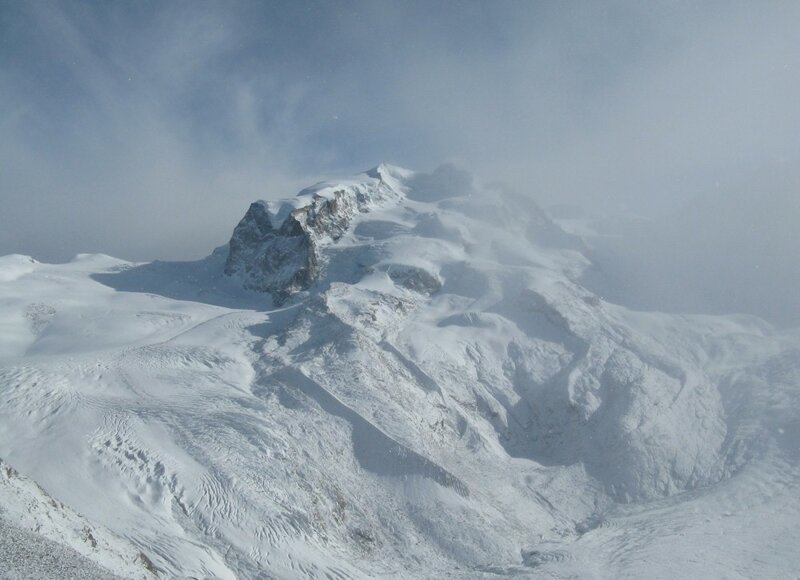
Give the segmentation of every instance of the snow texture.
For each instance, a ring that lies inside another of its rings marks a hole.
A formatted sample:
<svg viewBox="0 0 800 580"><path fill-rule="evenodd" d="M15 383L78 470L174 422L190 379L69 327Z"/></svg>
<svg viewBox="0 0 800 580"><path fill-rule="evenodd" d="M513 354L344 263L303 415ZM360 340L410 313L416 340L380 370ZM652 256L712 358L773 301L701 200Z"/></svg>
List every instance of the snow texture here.
<svg viewBox="0 0 800 580"><path fill-rule="evenodd" d="M748 316L683 316L632 311L594 295L579 282L590 264L579 237L565 233L529 200L504 191L484 191L452 167L428 175L384 165L351 179L320 184L283 203L255 202L235 229L230 243L200 262L133 264L100 255L81 255L69 264L47 265L19 256L0 257L0 456L43 487L16 476L3 480L2 543L19 547L23 531L57 543L70 554L59 560L95 576L98 565L121 577L178 576L230 578L755 577L791 577L800 565L795 548L800 534L800 335ZM31 501L11 498L8 481L26 481L39 515L15 519ZM31 560L16 549L3 563L24 578ZM83 527L90 529L97 546L86 543ZM35 517L51 522L37 530Z"/></svg>

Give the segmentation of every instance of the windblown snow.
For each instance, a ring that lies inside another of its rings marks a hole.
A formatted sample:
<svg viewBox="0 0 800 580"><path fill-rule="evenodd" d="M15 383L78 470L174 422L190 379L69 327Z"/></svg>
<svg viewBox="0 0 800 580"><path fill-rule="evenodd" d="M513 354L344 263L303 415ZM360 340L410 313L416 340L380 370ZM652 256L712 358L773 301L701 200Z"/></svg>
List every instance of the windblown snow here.
<svg viewBox="0 0 800 580"><path fill-rule="evenodd" d="M683 316L636 311L606 302L580 283L589 263L580 238L561 231L528 197L477 187L467 174L447 166L429 175L382 165L362 175L316 185L285 202L254 202L229 241L202 262L133 264L102 255L80 255L68 264L49 265L18 255L0 257L0 575L11 577L213 577L217 578L794 577L800 562L800 331L778 330L753 316ZM53 564L36 554L59 554Z"/></svg>

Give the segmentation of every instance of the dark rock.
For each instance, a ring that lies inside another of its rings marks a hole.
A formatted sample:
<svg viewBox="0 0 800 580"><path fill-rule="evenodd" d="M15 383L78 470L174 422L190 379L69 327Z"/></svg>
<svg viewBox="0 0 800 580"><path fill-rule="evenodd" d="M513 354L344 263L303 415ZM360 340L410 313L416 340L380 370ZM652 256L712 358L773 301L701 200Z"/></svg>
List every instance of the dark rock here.
<svg viewBox="0 0 800 580"><path fill-rule="evenodd" d="M245 288L270 294L276 304L281 304L290 296L311 286L319 276L321 259L320 244L330 241L336 242L348 231L355 215L368 209L369 204L374 201L369 191L357 188L341 188L328 197L313 193L309 204L293 209L277 228L273 223L266 203L261 201L253 203L234 231L229 244L229 251L224 270L226 275L240 277Z"/></svg>
<svg viewBox="0 0 800 580"><path fill-rule="evenodd" d="M442 285L441 281L435 276L424 269L412 266L402 265L393 265L387 272L389 276L395 284L424 295L430 295L436 293L441 289Z"/></svg>
<svg viewBox="0 0 800 580"><path fill-rule="evenodd" d="M292 294L308 287L317 276L317 258L311 238L301 222L306 218L299 210L293 211L278 229L274 228L264 202L256 202L251 205L247 213L236 227L229 245L229 252L224 271L229 276L240 275L244 288L271 294L275 303L280 304Z"/></svg>

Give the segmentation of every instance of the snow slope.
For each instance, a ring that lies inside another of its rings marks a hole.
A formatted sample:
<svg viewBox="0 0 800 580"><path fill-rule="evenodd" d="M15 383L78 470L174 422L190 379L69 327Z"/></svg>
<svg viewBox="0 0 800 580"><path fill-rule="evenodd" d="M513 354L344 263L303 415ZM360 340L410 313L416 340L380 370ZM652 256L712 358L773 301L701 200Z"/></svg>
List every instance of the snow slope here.
<svg viewBox="0 0 800 580"><path fill-rule="evenodd" d="M800 335L748 317L683 316L630 311L601 300L578 282L589 264L579 239L563 232L527 198L496 190L484 191L452 167L427 175L383 165L349 180L319 184L282 204L256 202L236 229L230 243L199 263L130 264L104 256L79 256L70 264L46 265L16 255L0 260L0 456L86 519L142 553L160 575L230 578L477 577L516 576L572 577L789 576L800 564L792 548L800 538L798 459L800 455ZM111 567L110 549L98 546L96 562L125 577L133 572Z"/></svg>
<svg viewBox="0 0 800 580"><path fill-rule="evenodd" d="M107 530L96 527L50 496L36 484L18 473L14 468L0 460L0 549L0 571L4 578L60 578L67 577L108 578L113 573L119 577L152 578L152 566L147 557L128 543Z"/></svg>

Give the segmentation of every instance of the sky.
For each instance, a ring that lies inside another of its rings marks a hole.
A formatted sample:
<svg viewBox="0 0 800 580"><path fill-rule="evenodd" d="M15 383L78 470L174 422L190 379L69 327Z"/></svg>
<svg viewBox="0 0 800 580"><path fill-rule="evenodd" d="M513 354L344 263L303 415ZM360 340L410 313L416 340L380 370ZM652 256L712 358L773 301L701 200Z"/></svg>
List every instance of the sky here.
<svg viewBox="0 0 800 580"><path fill-rule="evenodd" d="M322 178L364 170L384 162L427 171L447 160L469 168L483 181L501 180L547 204L570 203L597 211L630 211L649 214L673 210L696 195L737 183L773 165L790 166L800 160L800 2L683 2L383 1L314 2L0 2L0 255L17 252L46 261L64 261L81 252L101 252L132 260L200 258L225 241L252 199L285 197Z"/></svg>

